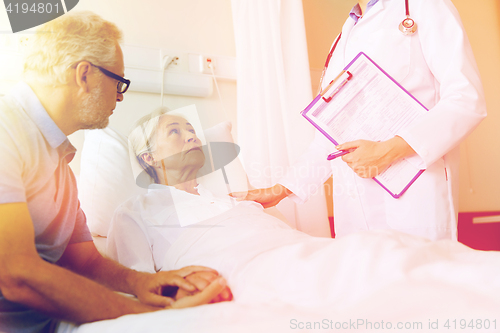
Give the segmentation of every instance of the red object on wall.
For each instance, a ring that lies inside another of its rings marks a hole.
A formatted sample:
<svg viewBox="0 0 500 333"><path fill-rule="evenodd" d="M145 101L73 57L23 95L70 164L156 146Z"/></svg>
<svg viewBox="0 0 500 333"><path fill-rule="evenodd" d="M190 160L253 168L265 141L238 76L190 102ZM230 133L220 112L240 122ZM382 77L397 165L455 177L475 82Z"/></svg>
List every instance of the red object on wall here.
<svg viewBox="0 0 500 333"><path fill-rule="evenodd" d="M334 221L334 217L332 216L327 217L329 218L330 229L331 233L331 238L335 238Z"/></svg>
<svg viewBox="0 0 500 333"><path fill-rule="evenodd" d="M494 211L490 212L466 212L458 214L458 241L474 249L481 250L491 250L500 251L500 222L477 223L473 223L473 218L477 217L496 216L500 215L500 211Z"/></svg>

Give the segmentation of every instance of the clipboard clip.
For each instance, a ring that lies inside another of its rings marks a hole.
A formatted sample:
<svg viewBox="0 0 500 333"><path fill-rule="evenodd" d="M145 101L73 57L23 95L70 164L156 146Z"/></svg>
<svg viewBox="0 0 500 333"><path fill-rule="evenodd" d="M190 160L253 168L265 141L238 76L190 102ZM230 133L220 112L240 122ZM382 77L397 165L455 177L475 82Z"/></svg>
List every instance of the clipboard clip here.
<svg viewBox="0 0 500 333"><path fill-rule="evenodd" d="M335 79L331 81L329 85L323 90L322 90L320 94L325 102L329 103L332 99L343 87L348 81L352 79L353 75L348 71L347 70L343 70ZM326 93L329 91L332 86L336 83L338 79L344 75L346 73L347 73L348 77L338 85L329 96L325 98Z"/></svg>

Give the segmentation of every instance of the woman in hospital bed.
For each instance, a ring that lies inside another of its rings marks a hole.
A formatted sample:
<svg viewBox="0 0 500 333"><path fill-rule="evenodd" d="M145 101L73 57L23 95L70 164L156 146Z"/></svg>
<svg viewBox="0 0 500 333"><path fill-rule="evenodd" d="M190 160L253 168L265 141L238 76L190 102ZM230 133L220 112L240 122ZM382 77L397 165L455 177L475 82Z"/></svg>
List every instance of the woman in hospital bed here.
<svg viewBox="0 0 500 333"><path fill-rule="evenodd" d="M292 229L282 221L265 213L261 205L250 201L237 202L227 196L216 196L197 182L196 174L206 161L202 146L192 125L183 117L166 114L160 110L142 119L128 139L139 162L156 184L149 186L148 193L128 200L116 210L108 235L106 255L133 269L149 272L177 269L189 265L204 265L218 270L228 281L236 304L273 304L273 308L292 309L315 316L325 315L348 309L361 309L366 316L388 315L432 318L462 314L491 315L494 308L500 308L500 254L474 251L459 243L451 241L431 242L422 238L392 231L363 232L337 240L313 237Z"/></svg>

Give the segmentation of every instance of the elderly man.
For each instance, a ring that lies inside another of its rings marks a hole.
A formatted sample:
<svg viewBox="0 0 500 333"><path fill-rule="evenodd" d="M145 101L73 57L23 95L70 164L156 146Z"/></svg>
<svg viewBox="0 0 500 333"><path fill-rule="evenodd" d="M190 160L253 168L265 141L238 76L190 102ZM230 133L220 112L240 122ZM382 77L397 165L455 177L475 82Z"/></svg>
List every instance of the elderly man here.
<svg viewBox="0 0 500 333"><path fill-rule="evenodd" d="M224 279L211 269L191 266L177 271L148 274L130 270L100 255L94 245L86 224L85 216L79 206L75 178L68 165L76 151L67 139L68 135L80 129L102 128L107 126L109 117L131 82L124 78L123 56L119 44L121 33L115 25L89 12L65 15L42 26L32 40L24 68L25 80L16 86L10 95L0 99L0 153L2 160L0 169L0 331L46 331L55 327L56 319L79 323L114 318L126 314L147 312L170 307L177 308L230 299L231 295ZM163 289L174 289L181 288L174 299L160 295ZM139 301L114 293L113 290L136 295Z"/></svg>

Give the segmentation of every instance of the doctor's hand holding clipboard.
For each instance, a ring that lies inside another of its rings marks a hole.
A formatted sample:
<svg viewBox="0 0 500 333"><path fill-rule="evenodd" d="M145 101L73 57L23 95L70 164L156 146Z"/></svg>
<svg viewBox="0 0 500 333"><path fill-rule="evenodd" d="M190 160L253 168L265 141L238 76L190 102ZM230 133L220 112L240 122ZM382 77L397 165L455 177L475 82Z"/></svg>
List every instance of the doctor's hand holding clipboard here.
<svg viewBox="0 0 500 333"><path fill-rule="evenodd" d="M360 178L374 178L387 169L393 162L415 154L415 152L400 136L396 136L386 141L378 142L363 140L357 140L339 145L335 148L343 152L341 158Z"/></svg>
<svg viewBox="0 0 500 333"><path fill-rule="evenodd" d="M425 108L423 112L389 137L370 139L355 136L332 143L320 133L305 153L290 167L291 171L274 186L266 189L251 190L246 194L233 194L240 199L254 200L266 206L275 204L287 196L296 203L303 203L328 177L333 176L333 191L335 230L336 238L363 230L391 229L432 239L457 239L457 232L458 146L486 116L484 93L472 50L458 13L451 0L358 0L348 17L328 56L323 74L324 80L320 86L323 92L358 54L364 53L388 76ZM424 170L400 196L395 196L371 179L392 172L396 164L409 164L416 170ZM330 126L351 125L361 119L354 116L357 106L356 101L361 95L372 91L360 89L357 94L343 97L353 110L343 110L343 116L334 120ZM371 98L379 98L390 106L383 109L393 121L405 110L388 101L386 91L379 89ZM361 78L373 87L378 87L380 82ZM343 155L327 160L330 154ZM319 94L316 99L332 97Z"/></svg>

